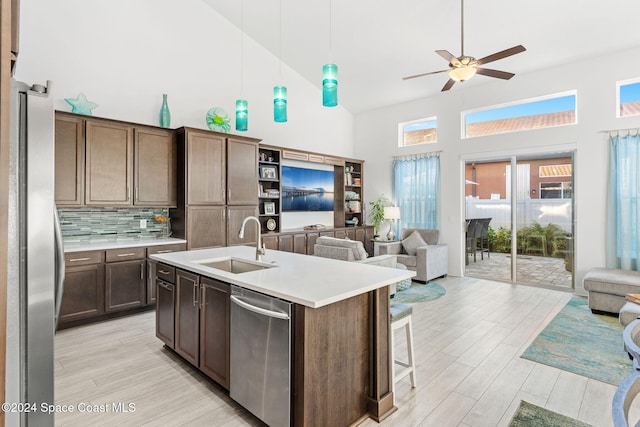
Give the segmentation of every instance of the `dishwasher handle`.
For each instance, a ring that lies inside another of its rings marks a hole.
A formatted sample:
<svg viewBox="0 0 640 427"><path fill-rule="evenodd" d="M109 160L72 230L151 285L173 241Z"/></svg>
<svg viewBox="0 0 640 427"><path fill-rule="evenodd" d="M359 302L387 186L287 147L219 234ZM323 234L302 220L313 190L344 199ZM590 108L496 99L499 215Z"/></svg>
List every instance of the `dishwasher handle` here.
<svg viewBox="0 0 640 427"><path fill-rule="evenodd" d="M250 304L233 295L230 296L231 301L241 307L253 312L266 316L275 318L288 320L291 317L286 313L278 312L265 309Z"/></svg>

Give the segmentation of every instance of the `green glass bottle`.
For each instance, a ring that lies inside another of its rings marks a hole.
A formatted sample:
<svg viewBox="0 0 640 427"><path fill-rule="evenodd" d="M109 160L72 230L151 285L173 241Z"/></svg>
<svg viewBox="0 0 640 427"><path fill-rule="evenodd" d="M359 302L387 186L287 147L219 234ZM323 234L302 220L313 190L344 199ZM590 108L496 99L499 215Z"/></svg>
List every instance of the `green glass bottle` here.
<svg viewBox="0 0 640 427"><path fill-rule="evenodd" d="M163 101L159 114L159 122L160 126L166 128L170 127L171 117L167 101L167 94L163 94Z"/></svg>

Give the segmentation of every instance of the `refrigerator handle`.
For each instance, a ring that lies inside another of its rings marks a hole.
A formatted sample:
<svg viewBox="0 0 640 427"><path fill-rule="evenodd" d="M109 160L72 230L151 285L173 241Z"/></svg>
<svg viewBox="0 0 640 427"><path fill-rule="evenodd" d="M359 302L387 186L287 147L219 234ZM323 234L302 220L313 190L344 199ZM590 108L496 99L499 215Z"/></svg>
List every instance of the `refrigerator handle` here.
<svg viewBox="0 0 640 427"><path fill-rule="evenodd" d="M55 268L56 272L55 285L55 323L56 329L58 324L64 288L65 268L64 249L60 223L56 207L54 203L53 213L54 211L54 224L55 246Z"/></svg>

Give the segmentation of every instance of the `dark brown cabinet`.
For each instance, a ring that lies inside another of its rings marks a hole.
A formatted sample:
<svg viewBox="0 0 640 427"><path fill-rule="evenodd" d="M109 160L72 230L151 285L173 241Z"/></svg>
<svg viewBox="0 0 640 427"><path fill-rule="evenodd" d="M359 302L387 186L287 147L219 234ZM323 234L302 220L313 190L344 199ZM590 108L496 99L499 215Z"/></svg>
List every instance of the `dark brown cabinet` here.
<svg viewBox="0 0 640 427"><path fill-rule="evenodd" d="M65 262L66 270L59 322L63 323L98 316L105 312L104 269L104 260L102 251L94 252L81 252L65 254Z"/></svg>
<svg viewBox="0 0 640 427"><path fill-rule="evenodd" d="M145 291L145 260L134 260L110 263L105 264L106 287L105 300L105 312L111 312L120 311L142 306L146 304Z"/></svg>
<svg viewBox="0 0 640 427"><path fill-rule="evenodd" d="M85 157L84 120L72 116L56 115L55 124L55 199L57 206L79 206L83 204L84 200L84 169Z"/></svg>
<svg viewBox="0 0 640 427"><path fill-rule="evenodd" d="M156 297L156 337L163 341L169 348L174 349L175 345L175 302L176 298L175 281L175 268L159 263L157 263L157 270L167 272L167 274L160 276L165 279L153 278L157 286ZM173 275L168 274L171 271Z"/></svg>
<svg viewBox="0 0 640 427"><path fill-rule="evenodd" d="M230 296L231 290L228 284L201 276L201 302L200 325L200 358L199 367L204 373L227 389L229 388L229 348Z"/></svg>
<svg viewBox="0 0 640 427"><path fill-rule="evenodd" d="M149 128L135 128L134 133L134 205L143 206L167 206L176 207L176 152L175 135L174 131Z"/></svg>
<svg viewBox="0 0 640 427"><path fill-rule="evenodd" d="M266 249L277 250L278 250L279 247L278 242L278 236L274 235L266 235L268 236L262 235L263 243Z"/></svg>
<svg viewBox="0 0 640 427"><path fill-rule="evenodd" d="M104 121L86 121L85 136L86 163L85 168L85 201L86 205L105 206L132 205L131 193L132 186L133 144L133 127Z"/></svg>
<svg viewBox="0 0 640 427"><path fill-rule="evenodd" d="M199 276L182 270L176 270L176 292L175 315L175 351L181 356L195 366L198 366L199 350L199 294L200 280Z"/></svg>
<svg viewBox="0 0 640 427"><path fill-rule="evenodd" d="M146 278L147 282L146 287L146 303L147 305L155 303L157 298L156 293L157 288L156 283L157 266L158 262L149 258L151 255L168 253L178 251L186 251L186 244L180 243L182 244L175 244L154 246L146 248L147 264L147 274ZM166 274L159 274L162 279L167 281L169 272L167 267L160 270ZM172 275L175 275L175 270L171 268ZM171 283L175 282L173 276L171 276Z"/></svg>
<svg viewBox="0 0 640 427"><path fill-rule="evenodd" d="M227 205L234 205L249 206L258 204L258 145L254 142L250 142L229 138L227 141L227 171Z"/></svg>
<svg viewBox="0 0 640 427"><path fill-rule="evenodd" d="M225 139L215 134L188 130L183 130L186 140L186 155L187 159L186 172L186 204L190 206L195 205L224 205L226 201L226 160Z"/></svg>
<svg viewBox="0 0 640 427"><path fill-rule="evenodd" d="M186 220L187 228L186 233L188 237L187 246L188 250L200 248L221 247L226 246L226 210L224 206L189 206L186 211Z"/></svg>
<svg viewBox="0 0 640 427"><path fill-rule="evenodd" d="M279 251L288 252L293 252L293 236L291 235L286 234L278 236L278 249Z"/></svg>
<svg viewBox="0 0 640 427"><path fill-rule="evenodd" d="M242 239L238 237L238 233L241 227L243 220L248 216L257 216L257 206L227 206L227 239L226 246L242 245L255 246L257 241L257 227L256 223L252 221L246 224L244 236Z"/></svg>

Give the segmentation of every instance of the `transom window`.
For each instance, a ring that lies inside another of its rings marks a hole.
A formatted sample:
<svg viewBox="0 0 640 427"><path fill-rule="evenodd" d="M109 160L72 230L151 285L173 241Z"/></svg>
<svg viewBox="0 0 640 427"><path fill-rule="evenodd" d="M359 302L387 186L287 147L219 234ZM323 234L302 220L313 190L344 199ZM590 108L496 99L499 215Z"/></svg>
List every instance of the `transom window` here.
<svg viewBox="0 0 640 427"><path fill-rule="evenodd" d="M520 101L513 103L494 106L468 111L462 113L464 126L463 133L463 138L467 138L504 133L566 125L577 123L576 106L576 92L572 91Z"/></svg>
<svg viewBox="0 0 640 427"><path fill-rule="evenodd" d="M399 124L399 138L398 147L404 147L437 142L437 118L435 117L428 118L405 122Z"/></svg>
<svg viewBox="0 0 640 427"><path fill-rule="evenodd" d="M617 117L623 117L627 116L640 115L640 78L618 82L617 83Z"/></svg>

